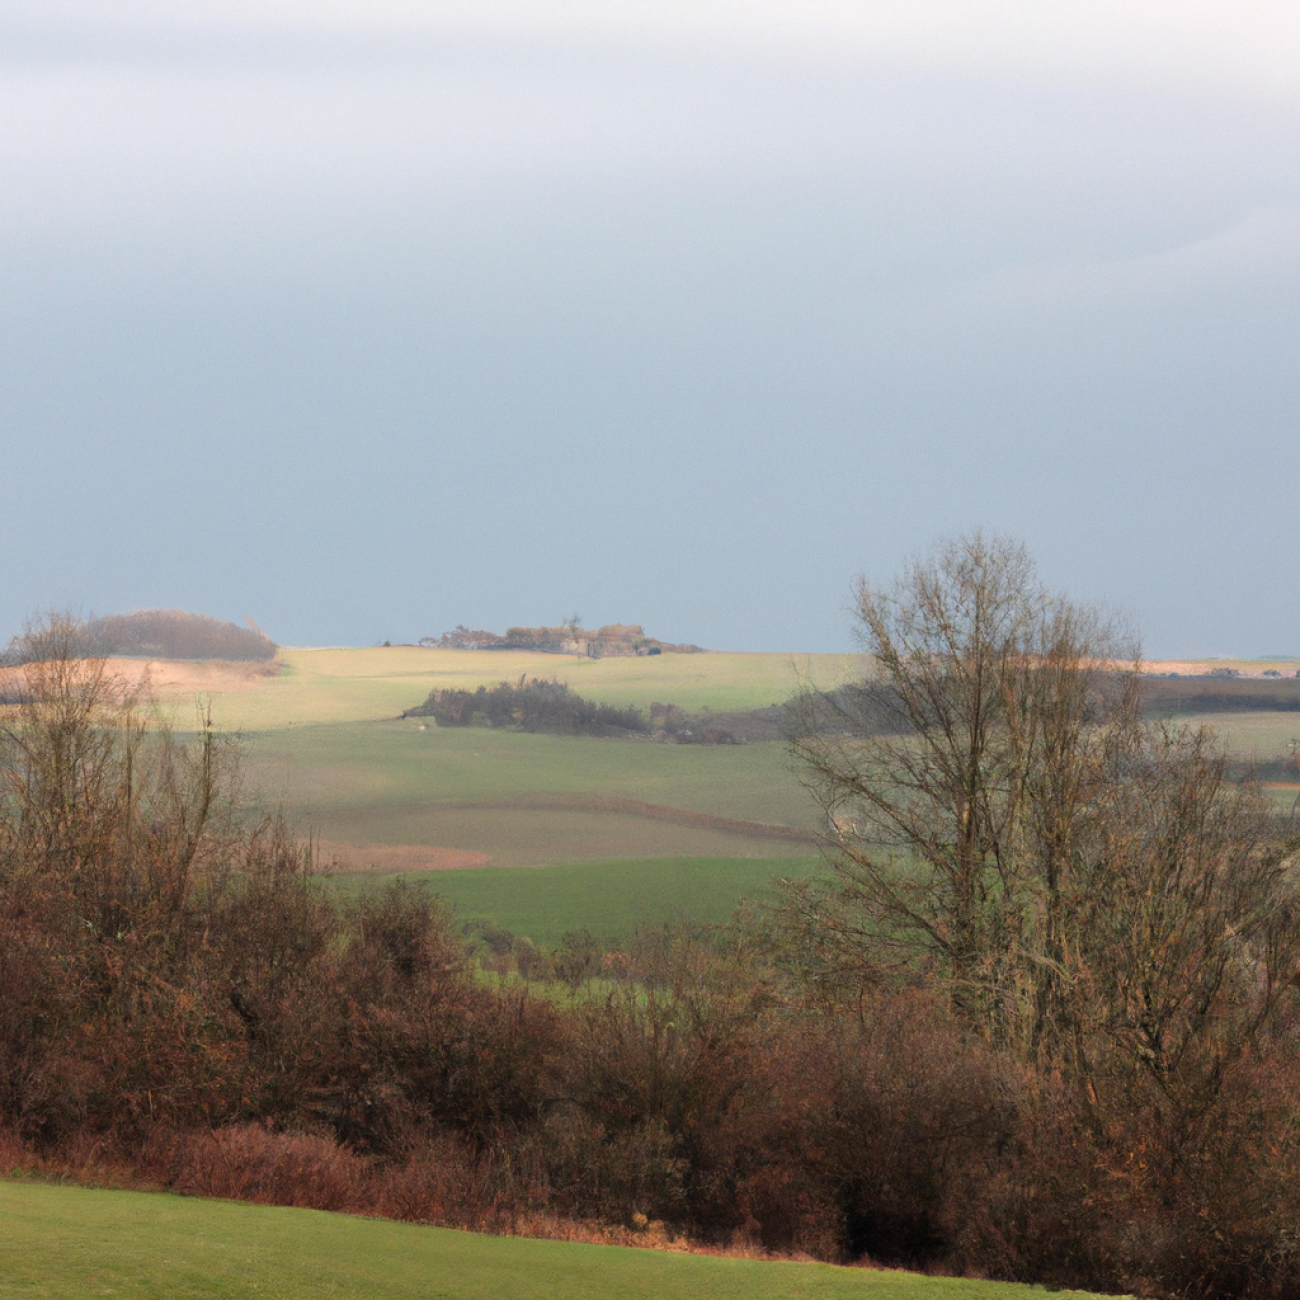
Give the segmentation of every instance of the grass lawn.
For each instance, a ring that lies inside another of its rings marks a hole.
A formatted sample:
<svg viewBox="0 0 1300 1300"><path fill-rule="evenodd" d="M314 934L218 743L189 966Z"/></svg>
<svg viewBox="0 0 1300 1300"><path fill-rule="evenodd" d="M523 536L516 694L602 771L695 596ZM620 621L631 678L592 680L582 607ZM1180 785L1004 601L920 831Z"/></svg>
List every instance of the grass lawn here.
<svg viewBox="0 0 1300 1300"><path fill-rule="evenodd" d="M317 1212L151 1194L0 1181L0 1297L46 1298L120 1296L152 1300L264 1296L282 1300L322 1300L334 1296L360 1300L609 1300L732 1300L989 1300L1046 1294L1034 1288L793 1263L724 1259L613 1247L494 1237Z"/></svg>
<svg viewBox="0 0 1300 1300"><path fill-rule="evenodd" d="M1204 723L1214 728L1231 751L1242 758L1267 761L1287 754L1291 743L1300 739L1300 713L1277 711L1260 711L1182 716L1176 715L1170 721L1188 724Z"/></svg>
<svg viewBox="0 0 1300 1300"><path fill-rule="evenodd" d="M534 868L486 868L403 874L404 879L422 884L448 901L460 921L483 919L543 946L557 945L566 931L589 929L598 939L615 943L625 941L639 924L652 925L681 919L701 926L727 923L742 898L761 903L774 898L776 878L804 879L824 868L818 858L763 859L661 858L657 859L572 863ZM349 892L365 888L393 876L354 876L336 877L332 887Z"/></svg>

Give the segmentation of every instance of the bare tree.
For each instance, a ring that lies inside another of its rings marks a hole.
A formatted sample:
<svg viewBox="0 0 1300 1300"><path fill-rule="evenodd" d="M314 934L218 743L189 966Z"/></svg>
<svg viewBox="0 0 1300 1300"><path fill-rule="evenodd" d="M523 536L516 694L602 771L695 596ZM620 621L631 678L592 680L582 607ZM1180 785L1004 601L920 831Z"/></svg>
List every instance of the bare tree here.
<svg viewBox="0 0 1300 1300"><path fill-rule="evenodd" d="M79 620L54 612L31 624L15 644L22 701L0 720L0 871L9 882L24 878L63 897L70 920L109 941L150 930L167 931L200 882L195 877L220 858L237 790L235 749L218 737L208 717L199 717L197 744L178 744L166 720L150 707L145 689L114 675L105 659L88 652Z"/></svg>
<svg viewBox="0 0 1300 1300"><path fill-rule="evenodd" d="M1130 670L1117 679L1111 665L1126 648L1103 618L1045 593L1023 546L977 533L943 545L932 557L913 563L886 592L860 582L855 593L860 639L870 658L867 676L835 697L836 727L824 727L825 706L806 696L805 725L793 743L810 785L826 810L841 888L829 934L849 962L938 963L959 1006L998 1039L1026 1024L1033 1039L1052 1012L1061 975L1061 913L1077 812L1101 778L1100 725L1135 707Z"/></svg>
<svg viewBox="0 0 1300 1300"><path fill-rule="evenodd" d="M1125 1061L1167 1089L1207 1089L1274 1013L1299 970L1294 893L1282 846L1255 793L1227 781L1227 761L1210 733L1150 725L1140 717L1138 652L1106 616L1047 593L1022 545L977 533L945 543L883 591L859 583L856 609L869 669L862 680L834 697L829 727L826 697L807 695L794 750L826 815L836 889L795 893L792 908L805 960L826 975L867 982L895 976L939 982L972 1026L1027 1060L1051 1059L1095 1098L1100 1061Z"/></svg>

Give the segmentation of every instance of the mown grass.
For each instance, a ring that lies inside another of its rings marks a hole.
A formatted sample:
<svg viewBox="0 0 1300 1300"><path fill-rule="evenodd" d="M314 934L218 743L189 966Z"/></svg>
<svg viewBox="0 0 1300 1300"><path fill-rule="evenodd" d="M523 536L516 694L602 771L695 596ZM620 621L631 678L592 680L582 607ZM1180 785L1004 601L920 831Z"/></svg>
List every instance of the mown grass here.
<svg viewBox="0 0 1300 1300"><path fill-rule="evenodd" d="M255 738L250 754L256 776L289 792L300 806L324 810L341 796L386 807L438 799L445 801L504 800L538 794L578 794L596 791L708 813L768 823L807 818L809 805L784 746L778 742L731 746L687 746L632 740L548 736L473 728L440 728L412 720L303 728L289 734Z"/></svg>
<svg viewBox="0 0 1300 1300"><path fill-rule="evenodd" d="M315 1300L335 1296L364 1300L577 1300L618 1297L628 1300L857 1300L989 1300L1044 1294L1034 1288L809 1264L723 1258L520 1238L500 1238L335 1214L143 1193L0 1181L0 1297L48 1298L126 1296L150 1300L216 1300L227 1297L267 1296L282 1300Z"/></svg>
<svg viewBox="0 0 1300 1300"><path fill-rule="evenodd" d="M545 947L559 944L566 932L587 930L605 943L624 943L639 926L649 927L682 920L701 927L728 923L742 899L763 903L776 899L778 878L807 879L825 868L818 857L780 859L669 858L572 863L533 868L486 868L402 874L402 878L441 896L452 907L458 922L485 921ZM332 887L352 894L395 876L336 876Z"/></svg>

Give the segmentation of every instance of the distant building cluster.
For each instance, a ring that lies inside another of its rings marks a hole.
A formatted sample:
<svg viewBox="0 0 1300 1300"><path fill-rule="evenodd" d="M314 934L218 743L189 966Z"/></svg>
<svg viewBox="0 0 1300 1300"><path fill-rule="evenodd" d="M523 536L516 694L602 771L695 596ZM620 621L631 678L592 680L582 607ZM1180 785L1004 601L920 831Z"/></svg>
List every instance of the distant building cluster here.
<svg viewBox="0 0 1300 1300"><path fill-rule="evenodd" d="M558 626L527 627L517 626L508 628L504 634L469 629L462 625L437 637L422 637L419 644L439 648L483 650L487 649L522 650L597 658L645 656L666 653L703 653L702 647L689 644L674 644L647 637L641 625L611 624L592 630L582 628L575 620Z"/></svg>

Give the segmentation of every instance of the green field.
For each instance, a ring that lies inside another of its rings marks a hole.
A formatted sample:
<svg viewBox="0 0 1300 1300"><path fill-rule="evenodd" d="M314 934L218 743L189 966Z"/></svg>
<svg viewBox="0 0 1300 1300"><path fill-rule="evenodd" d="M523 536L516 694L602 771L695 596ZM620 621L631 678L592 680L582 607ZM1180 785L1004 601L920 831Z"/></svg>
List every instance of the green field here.
<svg viewBox="0 0 1300 1300"><path fill-rule="evenodd" d="M123 1295L144 1300L212 1300L264 1296L282 1300L320 1300L324 1297L383 1300L609 1300L856 1300L988 1300L1045 1294L1042 1289L811 1264L745 1260L516 1238L502 1238L318 1212L151 1194L0 1181L0 1296L39 1300Z"/></svg>
<svg viewBox="0 0 1300 1300"><path fill-rule="evenodd" d="M176 685L163 691L184 720L196 695L211 700L215 722L223 729L255 733L306 725L389 719L422 702L433 688L483 686L524 676L563 680L582 695L601 701L644 708L654 701L676 704L689 710L739 711L785 702L803 681L824 689L834 687L861 671L863 656L852 654L710 653L598 659L513 651L468 651L399 646L386 648L285 648L278 654L278 672L179 674ZM1300 662L1219 660L1178 664L1185 673L1227 667L1252 675L1269 666L1292 674Z"/></svg>
<svg viewBox="0 0 1300 1300"><path fill-rule="evenodd" d="M485 920L545 947L556 946L567 931L589 930L596 938L609 943L625 942L637 927L682 921L705 926L726 924L741 899L762 903L775 899L777 878L806 879L823 868L818 858L767 859L661 858L561 864L538 868L490 868L403 874L402 878L441 896L452 906L459 922ZM333 887L349 892L394 876L340 876Z"/></svg>
<svg viewBox="0 0 1300 1300"><path fill-rule="evenodd" d="M1290 744L1300 739L1300 714L1275 711L1228 713L1193 716L1180 720L1193 723L1204 722L1218 732L1233 753L1243 758L1267 761L1288 753Z"/></svg>
<svg viewBox="0 0 1300 1300"><path fill-rule="evenodd" d="M764 706L786 699L803 680L833 686L862 665L853 655L704 654L594 660L542 654L393 647L384 649L285 649L279 673L166 666L179 675L163 694L180 718L192 712L195 689L204 687L219 726L244 730L249 752L248 787L265 810L281 806L301 833L351 845L434 846L487 855L496 866L515 866L635 858L781 858L808 852L822 819L780 743L706 747L439 728L427 720L399 720L400 711L420 703L434 686L472 686L527 674L560 678L591 698L643 707L656 700L720 712ZM1274 712L1207 715L1194 720L1216 726L1237 756L1267 760L1283 754L1300 729L1295 715Z"/></svg>
<svg viewBox="0 0 1300 1300"><path fill-rule="evenodd" d="M248 785L266 809L282 805L302 832L354 844L433 845L484 853L501 865L528 865L596 858L678 855L721 857L786 856L809 849L808 837L819 822L816 807L800 785L783 745L682 746L642 741L530 735L479 729L446 729L393 720L287 729L250 737Z"/></svg>
<svg viewBox="0 0 1300 1300"><path fill-rule="evenodd" d="M279 672L166 665L162 698L181 726L187 726L197 696L209 702L218 728L242 732L248 750L248 789L262 809L282 808L301 833L350 844L438 846L486 854L499 865L525 865L622 857L779 857L807 851L819 817L779 744L705 747L438 728L426 720L400 721L399 713L422 702L435 686L475 686L526 675L557 677L589 697L618 704L676 703L693 711L741 711L785 701L805 679L829 686L843 680L860 660L852 655L702 654L592 660L540 654L393 647L377 649L287 649Z"/></svg>

